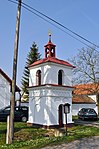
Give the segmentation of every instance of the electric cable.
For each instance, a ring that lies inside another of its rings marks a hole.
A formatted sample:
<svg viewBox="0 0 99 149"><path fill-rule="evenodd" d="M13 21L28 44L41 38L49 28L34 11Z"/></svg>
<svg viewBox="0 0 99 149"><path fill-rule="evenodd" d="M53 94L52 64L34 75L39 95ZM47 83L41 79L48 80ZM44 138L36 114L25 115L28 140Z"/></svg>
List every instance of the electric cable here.
<svg viewBox="0 0 99 149"><path fill-rule="evenodd" d="M65 31L59 27L57 26L58 25L71 32L73 34L82 39L96 47L99 48L99 46L98 46L92 42L86 39L80 35L71 30L60 23L51 18L37 10L26 4L22 2L21 1L21 6L27 10L31 12L42 19L55 26L56 27L70 36L75 39L87 46L87 47L92 48L92 47L87 44L79 39L75 37L69 33ZM18 4L18 1L18 0L16 0L17 2L16 2L12 0L7 0L13 3ZM50 21L46 20L49 19ZM52 23L53 21L55 23ZM99 51L95 50L98 52L99 52ZM47 19L45 19L46 17ZM50 22L51 20L52 22ZM56 25L54 24L58 24ZM38 13L40 14L37 14Z"/></svg>
<svg viewBox="0 0 99 149"><path fill-rule="evenodd" d="M82 36L73 31L60 23L48 16L41 12L30 6L25 3L22 2L22 4L35 11L45 17L59 25L69 31L75 35L79 37L87 42L88 42L96 47L98 47L99 49L99 46L88 40ZM15 0L17 1L19 0Z"/></svg>

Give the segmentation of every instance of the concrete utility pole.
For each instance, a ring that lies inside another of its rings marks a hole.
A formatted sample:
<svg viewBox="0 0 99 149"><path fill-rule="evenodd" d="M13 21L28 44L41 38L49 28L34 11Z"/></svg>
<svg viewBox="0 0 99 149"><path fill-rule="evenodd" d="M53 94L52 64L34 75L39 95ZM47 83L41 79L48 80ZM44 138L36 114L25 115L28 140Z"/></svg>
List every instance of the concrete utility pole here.
<svg viewBox="0 0 99 149"><path fill-rule="evenodd" d="M14 52L13 65L13 69L12 84L12 91L10 104L11 108L10 113L9 125L9 129L8 133L9 131L8 137L7 141L8 140L7 144L11 144L13 142L14 136L14 113L15 101L15 97L16 83L17 66L18 51L18 47L19 35L20 18L21 8L21 0L18 0L18 8L16 22L16 30L15 37L14 48Z"/></svg>

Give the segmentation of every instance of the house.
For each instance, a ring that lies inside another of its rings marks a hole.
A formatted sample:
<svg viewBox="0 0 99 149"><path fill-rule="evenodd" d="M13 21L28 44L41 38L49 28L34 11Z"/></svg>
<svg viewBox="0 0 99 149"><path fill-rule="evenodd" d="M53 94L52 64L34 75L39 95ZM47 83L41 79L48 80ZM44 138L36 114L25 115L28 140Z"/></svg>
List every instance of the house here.
<svg viewBox="0 0 99 149"><path fill-rule="evenodd" d="M5 72L0 68L0 109L6 106L10 105L10 99L11 91L11 87L12 81L11 80ZM18 93L20 99L20 89L17 85L16 88L16 93Z"/></svg>
<svg viewBox="0 0 99 149"><path fill-rule="evenodd" d="M56 58L56 45L53 44L51 40L51 35L49 35L49 39L48 43L44 46L45 48L45 57L42 59L35 62L29 66L30 75L29 80L29 89L28 87L29 95L29 115L28 124L30 125L48 127L62 127L66 123L64 111L64 104L66 103L70 104L70 112L67 116L67 122L68 124L72 123L72 93L73 89L72 84L72 69L75 67L66 61Z"/></svg>
<svg viewBox="0 0 99 149"><path fill-rule="evenodd" d="M99 84L97 83L91 83L89 84L79 84L74 86L75 88L73 92L73 96L72 107L72 113L73 115L77 115L77 114L80 109L86 107L84 108L89 108L87 107L91 108L95 109L95 110L97 113L98 115L98 109L99 93Z"/></svg>
<svg viewBox="0 0 99 149"><path fill-rule="evenodd" d="M96 110L96 102L91 98L86 95L73 95L72 102L72 115L77 115L79 110L82 108L92 108Z"/></svg>

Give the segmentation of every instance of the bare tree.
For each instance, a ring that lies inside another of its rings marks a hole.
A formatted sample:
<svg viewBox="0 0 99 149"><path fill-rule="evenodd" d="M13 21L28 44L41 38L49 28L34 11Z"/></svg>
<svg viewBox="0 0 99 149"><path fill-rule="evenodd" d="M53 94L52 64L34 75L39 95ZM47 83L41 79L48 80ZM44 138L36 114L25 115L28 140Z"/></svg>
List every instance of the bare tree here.
<svg viewBox="0 0 99 149"><path fill-rule="evenodd" d="M93 48L88 48L86 49L82 48L76 56L68 60L75 66L77 67L73 70L73 82L74 86L76 84L89 84L88 86L84 85L83 86L82 90L86 95L86 93L90 94L91 93L96 94L96 102L97 100L96 104L98 108L98 116L99 114L99 52L97 51Z"/></svg>
<svg viewBox="0 0 99 149"><path fill-rule="evenodd" d="M76 56L68 60L73 63L74 67L75 65L76 67L73 71L74 74L73 79L73 84L86 83L98 83L99 81L99 53L93 48L88 48L86 49L82 48Z"/></svg>

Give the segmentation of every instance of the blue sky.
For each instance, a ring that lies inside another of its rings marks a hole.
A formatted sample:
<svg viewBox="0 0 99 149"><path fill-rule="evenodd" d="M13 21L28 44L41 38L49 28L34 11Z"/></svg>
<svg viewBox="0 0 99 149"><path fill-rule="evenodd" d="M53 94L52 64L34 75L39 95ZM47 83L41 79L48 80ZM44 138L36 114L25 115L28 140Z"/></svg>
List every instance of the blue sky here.
<svg viewBox="0 0 99 149"><path fill-rule="evenodd" d="M22 9L21 13L20 32L19 47L18 56L17 77L17 83L20 87L21 85L20 80L21 82L22 75L26 61L26 58L31 46L34 41L36 42L40 53L42 54L42 58L44 58L44 46L48 41L48 32L51 31L52 35L52 42L57 45L56 46L56 54L57 58L65 60L74 56L78 53L78 49L80 49L83 47L87 47L81 43L68 35L54 26L43 20L30 12L29 12L23 8ZM60 23L82 36L98 45L99 45L99 0L49 0L51 1L43 0L23 0L23 2L38 10L59 22ZM14 40L15 34L16 17L17 9L17 5L16 5L12 3L7 0L0 0L0 33L0 66L5 73L12 79L13 61Z"/></svg>

